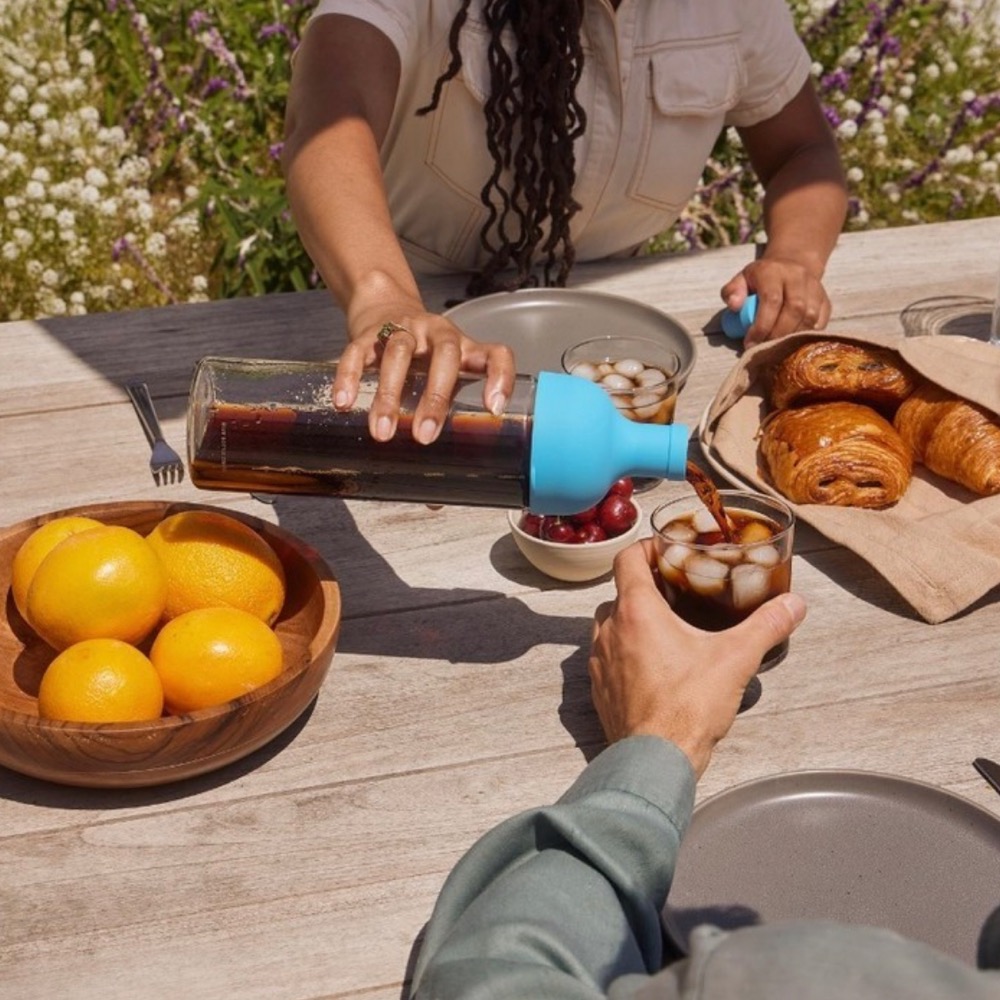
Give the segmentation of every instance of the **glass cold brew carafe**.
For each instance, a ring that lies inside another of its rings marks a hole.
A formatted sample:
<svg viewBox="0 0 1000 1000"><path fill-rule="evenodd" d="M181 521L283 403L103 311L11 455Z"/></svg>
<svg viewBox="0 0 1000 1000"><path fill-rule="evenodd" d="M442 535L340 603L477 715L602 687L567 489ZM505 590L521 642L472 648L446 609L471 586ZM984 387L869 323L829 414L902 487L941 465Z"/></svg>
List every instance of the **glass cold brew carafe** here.
<svg viewBox="0 0 1000 1000"><path fill-rule="evenodd" d="M589 508L622 475L645 475L681 480L685 474L689 430L681 425L638 424L621 416L600 386L570 375L544 372L537 376L518 375L504 415L496 417L483 408L481 375L460 375L447 419L437 440L428 446L412 440L412 417L425 385L424 373L412 371L405 385L397 433L389 442L376 442L368 432L368 414L379 381L376 369L363 373L356 403L349 411L336 411L331 400L336 363L205 357L195 366L188 415L188 457L192 482L199 488L271 493L316 494L355 498L515 508L527 507L539 514L566 514Z"/></svg>

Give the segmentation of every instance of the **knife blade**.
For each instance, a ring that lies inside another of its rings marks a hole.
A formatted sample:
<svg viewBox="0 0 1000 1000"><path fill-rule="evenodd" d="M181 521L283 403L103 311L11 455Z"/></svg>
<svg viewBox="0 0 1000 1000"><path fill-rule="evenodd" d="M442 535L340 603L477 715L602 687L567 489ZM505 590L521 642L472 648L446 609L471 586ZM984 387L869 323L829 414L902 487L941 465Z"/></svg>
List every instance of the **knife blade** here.
<svg viewBox="0 0 1000 1000"><path fill-rule="evenodd" d="M982 777L1000 794L1000 764L994 761L984 757L980 757L973 760L973 765Z"/></svg>

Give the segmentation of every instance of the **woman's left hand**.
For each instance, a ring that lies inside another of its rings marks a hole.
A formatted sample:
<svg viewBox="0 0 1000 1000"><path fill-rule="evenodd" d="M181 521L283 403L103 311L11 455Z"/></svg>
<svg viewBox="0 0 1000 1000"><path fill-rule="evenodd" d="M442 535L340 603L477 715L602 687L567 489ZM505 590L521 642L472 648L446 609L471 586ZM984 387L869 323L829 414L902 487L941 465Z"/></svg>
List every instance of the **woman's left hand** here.
<svg viewBox="0 0 1000 1000"><path fill-rule="evenodd" d="M746 346L781 337L800 330L824 329L831 315L831 304L821 281L805 265L789 259L763 257L747 265L722 288L721 293L727 308L738 311L749 294L756 294L758 299L756 319L747 332L744 342Z"/></svg>

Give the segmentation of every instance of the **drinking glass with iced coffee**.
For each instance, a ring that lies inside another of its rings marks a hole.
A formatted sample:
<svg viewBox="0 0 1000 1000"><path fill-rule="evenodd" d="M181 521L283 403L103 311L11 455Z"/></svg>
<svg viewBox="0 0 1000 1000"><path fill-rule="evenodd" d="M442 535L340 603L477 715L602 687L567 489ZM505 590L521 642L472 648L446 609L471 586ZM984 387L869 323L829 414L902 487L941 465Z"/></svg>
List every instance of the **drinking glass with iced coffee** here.
<svg viewBox="0 0 1000 1000"><path fill-rule="evenodd" d="M726 629L745 619L764 602L790 589L793 540L795 519L793 510L780 499L748 491L718 490L725 523L719 524L712 512L695 496L686 496L658 506L651 517L660 589L676 614L697 628L715 632ZM761 671L771 668L787 656L788 640L770 649L761 662Z"/></svg>

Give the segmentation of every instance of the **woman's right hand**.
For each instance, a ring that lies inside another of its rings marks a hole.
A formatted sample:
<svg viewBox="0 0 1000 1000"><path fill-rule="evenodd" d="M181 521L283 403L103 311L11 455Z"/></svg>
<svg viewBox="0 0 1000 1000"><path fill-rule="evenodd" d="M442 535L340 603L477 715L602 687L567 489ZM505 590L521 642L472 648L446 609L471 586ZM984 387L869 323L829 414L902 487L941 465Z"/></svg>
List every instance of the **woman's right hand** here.
<svg viewBox="0 0 1000 1000"><path fill-rule="evenodd" d="M397 428L404 382L415 362L427 373L425 388L414 413L412 435L419 443L428 444L437 438L450 407L458 373L485 374L483 401L485 408L496 416L502 414L513 389L515 369L513 352L507 345L479 342L469 337L444 316L426 311L422 305L410 302L394 305L383 300L375 311L369 307L363 315L348 314L352 334L350 343L341 356L333 387L334 405L338 410L350 409L356 399L362 370L377 365L380 371L378 387L369 412L369 428L374 440L385 441L393 437Z"/></svg>

